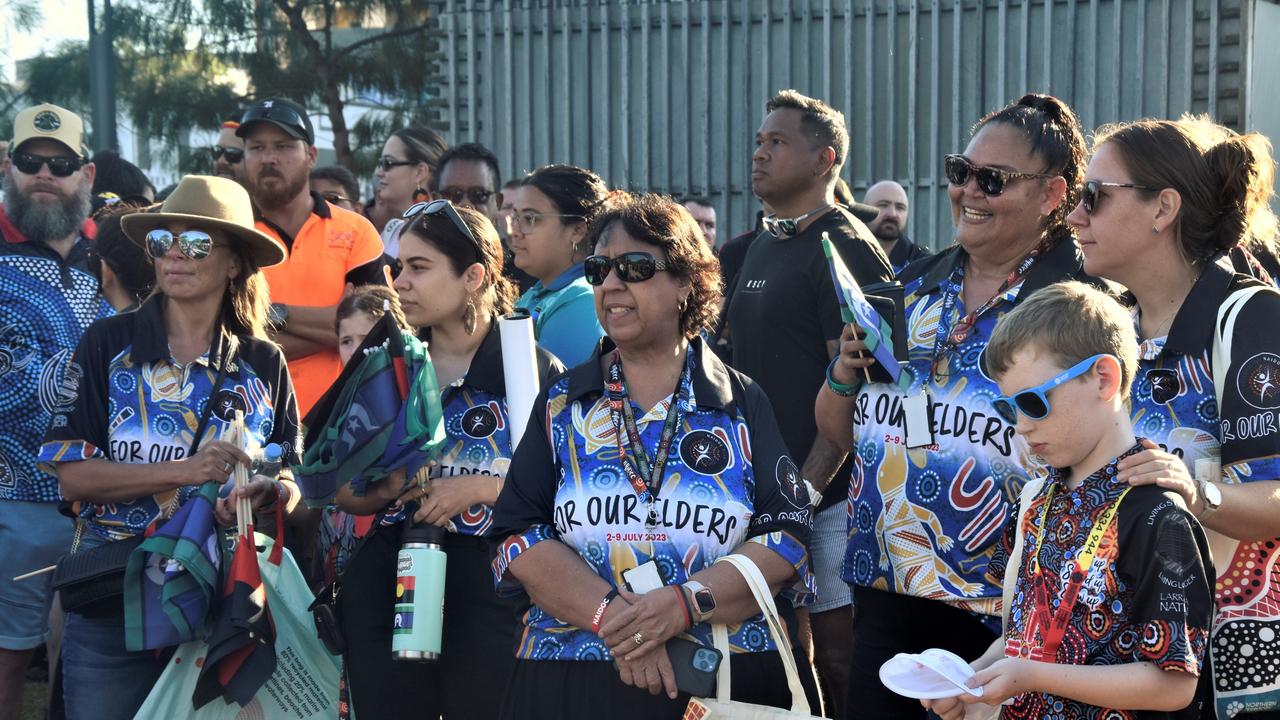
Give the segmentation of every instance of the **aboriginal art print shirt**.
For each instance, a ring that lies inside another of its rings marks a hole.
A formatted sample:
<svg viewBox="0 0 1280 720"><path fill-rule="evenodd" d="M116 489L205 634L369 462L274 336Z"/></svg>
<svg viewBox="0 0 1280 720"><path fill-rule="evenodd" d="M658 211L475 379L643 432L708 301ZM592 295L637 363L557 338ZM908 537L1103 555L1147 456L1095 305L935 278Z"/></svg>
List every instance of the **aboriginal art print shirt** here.
<svg viewBox="0 0 1280 720"><path fill-rule="evenodd" d="M1069 490L1065 472L1055 468L1023 516L1010 518L994 551L988 572L990 582L1001 585L1017 533L1023 532L1023 548L1006 630L1006 654L1066 665L1117 665L1149 661L1163 670L1201 675L1213 608L1210 580L1213 571L1205 534L1177 494L1152 485L1133 487L1116 479L1118 461L1143 449L1138 444ZM1102 708L1043 693L1024 693L1001 712L1005 720L1122 720L1191 719L1201 716L1198 702L1178 712L1128 711ZM1067 590L1086 547L1096 540L1097 549L1077 586L1074 602L1066 610ZM1053 616L1062 617L1060 641L1051 657L1035 657L1052 633Z"/></svg>
<svg viewBox="0 0 1280 720"><path fill-rule="evenodd" d="M899 278L905 290L908 359L915 381L909 393L927 392L932 443L908 450L903 402L908 397L889 384L865 384L855 399L853 432L856 446L848 502L848 541L841 577L850 584L936 600L982 615L994 631L999 629L1000 584L984 579L989 556L1028 476L1028 470L1040 467L1025 443L991 407L991 401L1000 394L995 382L981 370L979 358L999 317L1035 291L1056 282L1083 278L1082 257L1074 242L1061 242L1045 251L1020 278L1001 293L1000 300L979 315L962 341L952 344L947 336L972 309L965 308L960 292L967 255L958 245L908 267Z"/></svg>
<svg viewBox="0 0 1280 720"><path fill-rule="evenodd" d="M1139 367L1131 395L1134 430L1182 459L1194 479L1197 472L1221 464L1217 481L1228 484L1277 480L1280 474L1280 294L1267 290L1254 295L1237 316L1229 368L1225 374L1222 408L1218 407L1211 364L1214 330L1219 308L1234 291L1259 281L1233 272L1226 260L1208 264L1179 309L1166 337L1144 340L1139 347ZM1280 634L1280 538L1243 543L1207 529L1218 575L1214 590L1217 610L1213 623L1211 649L1217 717L1226 720L1242 712L1280 709L1280 653L1259 654L1255 649L1274 647Z"/></svg>
<svg viewBox="0 0 1280 720"><path fill-rule="evenodd" d="M515 591L519 582L508 574L508 564L539 542L563 542L577 552L592 570L615 587L624 587L621 573L654 559L665 584L679 584L747 541L772 549L794 566L799 581L786 592L806 604L815 590L806 547L810 528L810 499L793 461L789 458L766 396L751 380L724 365L699 338L691 342L685 386L650 409L633 407L642 444L653 458L671 402L684 402L655 504L656 526L647 528L647 509L623 472L601 362L584 363L559 378L541 394L497 505L491 537L499 544L494 570L500 593ZM603 640L588 630L570 626L534 605L526 614L516 657L533 660L608 661L612 658ZM729 628L731 646L740 653L776 650L761 616ZM708 647L712 643L709 623L695 625L687 634ZM597 352L597 358L612 354L612 344L606 337Z"/></svg>
<svg viewBox="0 0 1280 720"><path fill-rule="evenodd" d="M162 295L153 296L135 311L94 323L85 333L73 359L79 378L52 419L38 461L50 470L54 464L100 458L124 464L146 464L183 460L189 451L206 403L213 402L202 443L226 437L238 411L243 411L246 431L259 446L274 442L283 447L285 467L299 463L301 442L296 402L282 352L272 343L219 330L208 353L184 365L172 359L166 333ZM199 490L197 485L131 500L104 504L86 504L81 513L88 520L86 528L100 537L113 541L141 533L154 521L167 517ZM220 384L213 386L224 362L227 366Z"/></svg>
<svg viewBox="0 0 1280 720"><path fill-rule="evenodd" d="M65 258L45 244L25 239L0 210L0 500L35 502L56 502L61 498L57 478L37 466L37 456L52 414L66 401L76 380L72 356L83 332L96 320L114 313L100 293L98 280L88 269L91 241L82 235Z"/></svg>
<svg viewBox="0 0 1280 720"><path fill-rule="evenodd" d="M436 465L429 471L432 479L474 476L473 481L495 483L494 478L506 478L511 461L511 425L508 413L499 326L496 320L475 354L465 378L441 389L441 401L446 438ZM492 524L493 507L478 503L450 520L446 530L465 535L484 536ZM541 384L545 386L551 377L563 371L563 367L554 356L538 347L536 351ZM382 517L382 525L392 525L403 521L408 514L405 506L394 503Z"/></svg>

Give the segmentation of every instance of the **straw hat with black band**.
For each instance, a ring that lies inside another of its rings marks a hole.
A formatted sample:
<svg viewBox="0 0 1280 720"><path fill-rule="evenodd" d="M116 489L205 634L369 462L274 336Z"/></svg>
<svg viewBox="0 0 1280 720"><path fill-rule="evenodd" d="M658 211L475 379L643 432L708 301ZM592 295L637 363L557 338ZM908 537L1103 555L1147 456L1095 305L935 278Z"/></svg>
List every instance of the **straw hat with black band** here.
<svg viewBox="0 0 1280 720"><path fill-rule="evenodd" d="M154 229L176 222L188 224L195 228L217 230L239 240L246 252L260 268L276 265L286 260L286 250L279 241L255 229L253 211L249 195L242 186L230 179L211 176L189 175L184 177L160 207L159 212L138 212L122 217L121 225L126 235L133 241L144 246L147 233Z"/></svg>

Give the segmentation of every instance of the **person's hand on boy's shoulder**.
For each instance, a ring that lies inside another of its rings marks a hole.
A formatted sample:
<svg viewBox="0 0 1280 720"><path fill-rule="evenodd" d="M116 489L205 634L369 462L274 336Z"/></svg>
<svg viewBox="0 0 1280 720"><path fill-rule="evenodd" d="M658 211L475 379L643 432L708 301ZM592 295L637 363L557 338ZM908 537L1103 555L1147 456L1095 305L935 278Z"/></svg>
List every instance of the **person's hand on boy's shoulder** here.
<svg viewBox="0 0 1280 720"><path fill-rule="evenodd" d="M1154 484L1164 489L1175 492L1181 496L1189 512L1198 517L1203 511L1203 500L1200 496L1198 484L1191 476L1183 460L1175 455L1164 450L1149 439L1143 438L1139 442L1147 449L1122 459L1117 466L1118 471L1117 478L1134 486Z"/></svg>

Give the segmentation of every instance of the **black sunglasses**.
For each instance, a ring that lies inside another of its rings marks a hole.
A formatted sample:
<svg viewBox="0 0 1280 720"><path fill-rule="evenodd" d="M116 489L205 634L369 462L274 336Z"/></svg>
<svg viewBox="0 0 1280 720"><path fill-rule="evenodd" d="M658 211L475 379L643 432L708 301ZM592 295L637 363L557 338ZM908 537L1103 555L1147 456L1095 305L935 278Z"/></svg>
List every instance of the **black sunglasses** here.
<svg viewBox="0 0 1280 720"><path fill-rule="evenodd" d="M343 202L354 203L351 199L336 192L327 192L321 193L321 197L328 202L335 205Z"/></svg>
<svg viewBox="0 0 1280 720"><path fill-rule="evenodd" d="M470 201L473 205L484 205L496 192L481 188L470 188L466 189L452 188L441 189L438 194L456 204L461 204L465 199Z"/></svg>
<svg viewBox="0 0 1280 720"><path fill-rule="evenodd" d="M653 277L656 272L669 270L666 262L655 258L652 253L637 251L624 253L612 258L601 255L589 256L584 262L584 275L589 284L596 286L602 285L611 271L616 271L621 280L630 283L647 281Z"/></svg>
<svg viewBox="0 0 1280 720"><path fill-rule="evenodd" d="M385 172L400 166L409 166L419 164L415 161L409 160L398 160L388 157L383 157L376 162L375 166L381 169Z"/></svg>
<svg viewBox="0 0 1280 720"><path fill-rule="evenodd" d="M240 122L242 126L258 120L266 120L291 126L304 137L310 137L306 121L296 111L285 105L269 104L271 105L255 105L246 111Z"/></svg>
<svg viewBox="0 0 1280 720"><path fill-rule="evenodd" d="M12 159L13 165L21 172L28 175L38 174L42 165L48 165L51 174L57 177L68 177L83 167L88 162L84 159L76 157L46 156L18 152L13 154Z"/></svg>
<svg viewBox="0 0 1280 720"><path fill-rule="evenodd" d="M187 230L176 235L167 229L158 228L150 231L146 236L146 245L148 253L153 259L159 259L164 257L176 242L179 250L182 254L194 260L202 260L209 255L214 245L212 237L203 231L197 230Z"/></svg>
<svg viewBox="0 0 1280 720"><path fill-rule="evenodd" d="M216 161L224 157L229 164L238 164L243 160L244 154L243 149L225 147L218 145L214 145L211 150L212 159Z"/></svg>
<svg viewBox="0 0 1280 720"><path fill-rule="evenodd" d="M1080 186L1081 200L1081 205L1087 215L1091 215L1095 212L1100 201L1105 195L1101 188L1129 188L1143 191L1156 192L1158 188L1129 183L1121 183L1092 180L1086 182Z"/></svg>
<svg viewBox="0 0 1280 720"><path fill-rule="evenodd" d="M466 237L479 251L479 244L475 237L449 200L440 199L436 200L416 203L408 208L402 216L406 221L404 226L406 230L420 216L424 218L442 213L451 220L456 229Z"/></svg>
<svg viewBox="0 0 1280 720"><path fill-rule="evenodd" d="M952 154L944 157L944 171L950 184L959 187L965 186L971 176L975 178L978 187L986 196L999 196L1011 181L1022 179L1049 179L1057 176L1051 174L1018 172L991 167L975 165L962 155Z"/></svg>

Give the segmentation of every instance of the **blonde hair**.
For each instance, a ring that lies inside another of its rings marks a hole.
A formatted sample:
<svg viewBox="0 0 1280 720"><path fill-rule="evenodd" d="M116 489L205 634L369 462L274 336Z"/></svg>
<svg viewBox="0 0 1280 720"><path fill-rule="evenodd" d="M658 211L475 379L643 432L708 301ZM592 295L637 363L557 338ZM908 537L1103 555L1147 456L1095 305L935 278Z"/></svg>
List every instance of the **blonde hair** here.
<svg viewBox="0 0 1280 720"><path fill-rule="evenodd" d="M993 378L1002 375L1012 367L1015 355L1028 347L1046 353L1065 370L1094 355L1108 354L1117 358L1121 367L1121 395L1127 400L1138 365L1136 332L1129 312L1113 297L1087 284L1072 281L1053 285L1038 291L999 319L983 355L986 371Z"/></svg>

